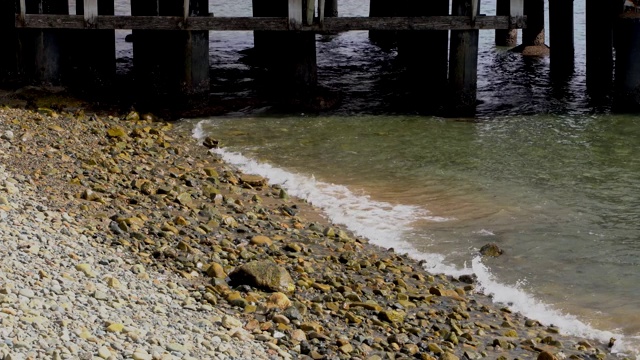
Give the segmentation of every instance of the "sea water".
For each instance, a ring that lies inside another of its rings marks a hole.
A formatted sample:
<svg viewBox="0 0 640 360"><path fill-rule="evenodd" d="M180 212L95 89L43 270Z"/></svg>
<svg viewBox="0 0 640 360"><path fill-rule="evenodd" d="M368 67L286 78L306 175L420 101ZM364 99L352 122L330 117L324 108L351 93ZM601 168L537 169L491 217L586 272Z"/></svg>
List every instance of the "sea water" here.
<svg viewBox="0 0 640 360"><path fill-rule="evenodd" d="M378 245L391 248L425 261L428 270L454 275L476 273L480 290L493 299L544 323L557 325L566 333L607 341L616 336L615 352L637 356L640 348L640 237L640 127L637 116L609 114L607 106L594 106L587 95L585 80L584 0L575 4L576 72L559 84L550 79L548 58L525 58L493 45L493 31L480 31L478 116L472 119L451 119L414 115L395 106L394 80L398 75L395 50L382 50L369 42L366 31L316 36L320 84L343 95L341 107L324 115L278 114L269 109L246 109L225 117L185 120L179 125L193 130L195 137L213 136L225 144L218 154L244 171L263 175L322 209L330 220L343 224ZM250 96L254 90L253 68L242 61L242 51L253 47L252 32L210 32L212 93L225 98ZM251 1L211 0L209 9L217 16L251 16ZM367 16L368 0L340 0L341 16ZM117 48L120 64L130 65L131 45L123 41L126 31L119 31ZM479 258L477 249L492 241L506 251L499 258ZM495 15L495 1L482 2L482 13ZM129 13L127 1L116 1L116 14Z"/></svg>
<svg viewBox="0 0 640 360"><path fill-rule="evenodd" d="M343 224L380 246L389 247L426 261L428 270L454 275L473 272L478 275L480 288L496 300L543 322L561 327L565 332L606 341L611 337L618 338L618 350L626 352L639 348L640 320L640 206L640 128L633 117L583 114L570 116L552 115L502 116L473 122L417 116L248 116L192 120L196 137L212 136L223 140L224 147L217 151L226 161L238 166L244 171L265 176L322 209L330 220ZM477 251L489 241L497 244L506 252L498 258L481 259Z"/></svg>

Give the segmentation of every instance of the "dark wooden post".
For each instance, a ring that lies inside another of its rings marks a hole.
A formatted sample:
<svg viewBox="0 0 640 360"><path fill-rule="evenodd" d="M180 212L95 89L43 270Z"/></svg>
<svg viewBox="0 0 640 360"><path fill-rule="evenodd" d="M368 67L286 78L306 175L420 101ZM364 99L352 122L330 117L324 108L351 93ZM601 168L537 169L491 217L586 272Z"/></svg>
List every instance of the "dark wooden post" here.
<svg viewBox="0 0 640 360"><path fill-rule="evenodd" d="M314 88L317 84L316 42L314 33L291 31L287 32L269 31L254 31L254 51L256 60L265 64L268 69L266 89L280 88L287 91L297 89ZM289 17L290 29L298 29L307 18L308 2L301 0L253 0L253 13L255 17Z"/></svg>
<svg viewBox="0 0 640 360"><path fill-rule="evenodd" d="M479 30L466 30L464 31L456 30L451 32L450 41L449 72L449 83L451 90L451 105L450 112L454 115L459 115L470 116L475 114L477 89L477 71ZM454 0L452 6L452 15L467 16L474 18L477 13L473 14L471 9L479 9L479 0ZM473 1L477 1L477 5L473 6Z"/></svg>
<svg viewBox="0 0 640 360"><path fill-rule="evenodd" d="M617 111L631 111L635 112L640 111L640 18L630 17L628 18L619 18L615 27L615 43L616 47L615 70L615 86L614 109Z"/></svg>
<svg viewBox="0 0 640 360"><path fill-rule="evenodd" d="M495 31L495 42L496 46L513 47L517 45L517 29L499 29ZM511 0L497 0L496 15L511 15Z"/></svg>
<svg viewBox="0 0 640 360"><path fill-rule="evenodd" d="M73 55L72 65L74 70L70 77L69 81L79 88L89 90L107 89L112 86L116 68L115 49L115 30L92 30L90 31L79 31L72 33L76 39L76 46ZM87 26L91 26L95 14L100 15L114 15L114 0L77 0L76 5L76 15L84 15L86 10ZM87 1L87 9L84 8Z"/></svg>
<svg viewBox="0 0 640 360"><path fill-rule="evenodd" d="M545 44L544 11L544 0L524 0L524 15L527 17L526 28L522 30L522 44L512 49L512 51L521 53L528 56L544 56L549 55L549 47Z"/></svg>
<svg viewBox="0 0 640 360"><path fill-rule="evenodd" d="M327 17L338 17L338 0L326 0L325 5L324 16Z"/></svg>
<svg viewBox="0 0 640 360"><path fill-rule="evenodd" d="M611 5L616 3L609 0L586 0L586 61L587 89L592 96L599 97L606 94L612 87L613 79L613 38L614 16L620 13L623 4L618 4L616 9Z"/></svg>
<svg viewBox="0 0 640 360"><path fill-rule="evenodd" d="M283 81L285 85L290 86L294 89L305 89L314 88L317 84L316 42L314 33L295 32L287 34L287 41L283 43L285 47L282 52L284 58L277 62L281 64L275 68L279 70L275 73L280 73L284 76ZM308 7L307 1L299 0L288 0L288 16L291 29L297 29L301 26Z"/></svg>
<svg viewBox="0 0 640 360"><path fill-rule="evenodd" d="M385 0L370 0L370 8L369 17L391 17L397 15L397 5L393 1ZM383 48L390 48L396 45L396 33L392 31L369 30L369 37L370 41Z"/></svg>
<svg viewBox="0 0 640 360"><path fill-rule="evenodd" d="M17 71L17 53L18 49L17 44L18 43L17 34L14 23L15 19L15 15L18 11L16 2L12 0L0 1L0 31L3 35L0 38L0 49L4 49L0 53L0 82L13 76Z"/></svg>
<svg viewBox="0 0 640 360"><path fill-rule="evenodd" d="M544 0L524 0L524 15L527 16L527 27L522 32L522 44L525 46L540 46L545 45L544 13Z"/></svg>
<svg viewBox="0 0 640 360"><path fill-rule="evenodd" d="M133 30L134 71L138 85L143 91L159 94L170 94L174 93L191 94L206 93L209 89L209 53L208 49L209 37L209 31L175 31ZM132 16L185 16L184 1L159 0L131 0ZM190 0L188 16L208 16L208 0Z"/></svg>
<svg viewBox="0 0 640 360"><path fill-rule="evenodd" d="M402 64L406 67L405 82L413 94L419 96L421 103L430 102L429 106L440 106L444 96L447 85L448 51L448 31L437 31L401 31L397 33L398 57ZM449 0L431 0L422 2L408 1L396 2L398 16L436 16L449 14Z"/></svg>
<svg viewBox="0 0 640 360"><path fill-rule="evenodd" d="M550 0L549 5L550 56L550 65L552 76L557 77L565 77L573 74L574 70L574 58L575 54L574 47L574 25L573 0Z"/></svg>
<svg viewBox="0 0 640 360"><path fill-rule="evenodd" d="M64 46L65 34L68 34L64 30L48 29L44 30L32 29L22 31L18 34L21 49L20 52L19 66L32 81L44 84L58 84L62 81L63 59L62 53ZM26 13L31 14L55 14L68 15L69 5L67 0L26 0Z"/></svg>
<svg viewBox="0 0 640 360"><path fill-rule="evenodd" d="M278 34L278 32L268 31L254 31L254 50L257 57L266 60L271 55L273 55L273 48L281 43L284 38L282 34ZM286 17L288 13L288 5L287 0L252 0L253 17Z"/></svg>

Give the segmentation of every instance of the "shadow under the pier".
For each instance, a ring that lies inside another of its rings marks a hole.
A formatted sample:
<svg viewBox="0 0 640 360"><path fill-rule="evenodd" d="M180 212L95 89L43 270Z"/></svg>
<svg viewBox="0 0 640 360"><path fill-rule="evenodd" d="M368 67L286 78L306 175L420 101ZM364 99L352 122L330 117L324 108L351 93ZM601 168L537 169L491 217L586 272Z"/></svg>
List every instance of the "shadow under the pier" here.
<svg viewBox="0 0 640 360"><path fill-rule="evenodd" d="M360 114L414 114L447 115L447 86L426 81L409 71L407 62L399 58L395 46L381 48L369 39L367 32L350 32L316 36L318 76L318 86L304 91L288 86L252 50L252 34L214 35L210 59L210 89L208 93L188 96L173 92L160 92L137 83L131 53L118 57L116 76L109 87L101 88L83 78L71 78L70 93L98 106L123 111L133 108L141 112L152 112L166 118L204 116L237 113L273 112L280 113L318 112L341 115ZM503 48L482 48L479 56L477 117L547 113L604 112L611 110L611 90L607 89L597 93L587 90L585 75L578 71L564 78L552 77L547 57L529 57L510 52ZM229 46L238 39L229 36L244 36L237 45ZM13 89L23 84L17 82L7 82ZM33 104L23 99L23 104Z"/></svg>

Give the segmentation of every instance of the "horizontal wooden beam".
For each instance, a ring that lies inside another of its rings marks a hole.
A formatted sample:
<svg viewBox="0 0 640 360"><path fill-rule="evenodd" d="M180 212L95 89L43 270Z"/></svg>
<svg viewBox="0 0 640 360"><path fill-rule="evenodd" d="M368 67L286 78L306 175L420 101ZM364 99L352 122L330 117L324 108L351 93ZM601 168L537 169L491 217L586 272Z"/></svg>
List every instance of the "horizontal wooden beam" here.
<svg viewBox="0 0 640 360"><path fill-rule="evenodd" d="M250 30L271 31L290 31L288 18L250 17L190 17L186 20L182 17L138 16L99 16L93 19L92 25L85 22L84 16L70 15L50 15L26 14L22 20L17 14L15 23L17 28L95 29L171 30L189 30L246 31ZM391 31L408 30L458 30L503 29L524 28L526 23L526 16L513 17L505 16L479 16L473 22L469 16L432 16L428 17L339 17L325 18L322 24L303 25L298 31L325 32L338 32L356 30L387 30Z"/></svg>

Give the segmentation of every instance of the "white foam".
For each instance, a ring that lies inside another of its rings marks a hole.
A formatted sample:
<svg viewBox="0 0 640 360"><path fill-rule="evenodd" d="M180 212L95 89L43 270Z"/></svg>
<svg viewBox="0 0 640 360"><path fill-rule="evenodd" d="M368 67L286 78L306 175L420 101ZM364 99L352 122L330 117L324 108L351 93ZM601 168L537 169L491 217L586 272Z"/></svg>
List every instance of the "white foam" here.
<svg viewBox="0 0 640 360"><path fill-rule="evenodd" d="M474 233L483 236L495 236L495 234L491 231L486 229L482 229L478 231L474 231Z"/></svg>
<svg viewBox="0 0 640 360"><path fill-rule="evenodd" d="M640 355L634 344L640 343L640 339L626 338L621 334L595 329L571 315L564 314L537 300L518 287L508 286L497 281L479 257L473 258L471 267L458 268L445 262L445 255L421 252L405 240L413 222L420 220L439 222L447 219L430 215L427 210L414 206L393 204L372 200L369 196L356 195L344 186L321 182L312 177L292 173L276 167L250 159L240 154L215 148L213 152L221 156L224 161L234 165L244 172L258 175L268 178L271 184L278 184L287 190L289 194L306 200L323 211L333 223L344 225L359 236L365 237L373 244L387 248L393 248L396 252L406 254L412 258L425 261L425 269L433 273L440 273L452 276L475 273L478 278L478 289L487 295L491 295L494 302L508 304L511 309L548 325L553 324L566 334L606 342L612 337L618 338L612 351L619 354L632 355L636 357ZM193 136L201 140L206 134L200 121L193 130ZM490 231L483 229L478 234L485 236L494 235Z"/></svg>
<svg viewBox="0 0 640 360"><path fill-rule="evenodd" d="M564 334L591 339L606 343L612 337L617 339L611 352L627 356L632 355L636 357L640 355L638 348L637 350L638 339L626 338L621 334L596 329L578 319L574 315L565 314L549 305L539 301L518 286L514 287L505 285L495 280L494 276L482 262L481 257L477 256L472 261L472 268L477 277L478 286L477 290L482 292L486 295L492 296L494 302L508 305L511 310L516 311L545 325L553 325L559 328Z"/></svg>

